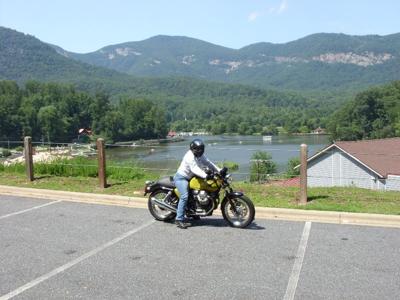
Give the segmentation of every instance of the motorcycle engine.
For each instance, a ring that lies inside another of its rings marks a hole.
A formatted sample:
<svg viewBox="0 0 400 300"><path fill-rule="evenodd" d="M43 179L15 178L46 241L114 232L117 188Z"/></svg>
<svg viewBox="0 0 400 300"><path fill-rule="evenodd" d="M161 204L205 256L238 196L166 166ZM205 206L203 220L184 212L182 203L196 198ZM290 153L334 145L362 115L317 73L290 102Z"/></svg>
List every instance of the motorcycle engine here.
<svg viewBox="0 0 400 300"><path fill-rule="evenodd" d="M194 198L198 204L202 207L207 207L210 203L212 199L206 191L202 190L194 190L193 193Z"/></svg>

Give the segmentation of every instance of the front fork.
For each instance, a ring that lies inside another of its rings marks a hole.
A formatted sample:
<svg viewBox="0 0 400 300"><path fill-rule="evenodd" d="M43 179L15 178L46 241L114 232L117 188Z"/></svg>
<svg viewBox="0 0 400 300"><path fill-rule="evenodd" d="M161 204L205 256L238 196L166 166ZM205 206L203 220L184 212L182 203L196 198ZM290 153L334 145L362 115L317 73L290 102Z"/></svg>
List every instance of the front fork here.
<svg viewBox="0 0 400 300"><path fill-rule="evenodd" d="M225 196L225 197L231 206L232 211L236 214L237 214L237 211L235 203L233 200L234 198L243 196L244 194L241 192L236 192L232 190L228 190L230 191L226 191Z"/></svg>

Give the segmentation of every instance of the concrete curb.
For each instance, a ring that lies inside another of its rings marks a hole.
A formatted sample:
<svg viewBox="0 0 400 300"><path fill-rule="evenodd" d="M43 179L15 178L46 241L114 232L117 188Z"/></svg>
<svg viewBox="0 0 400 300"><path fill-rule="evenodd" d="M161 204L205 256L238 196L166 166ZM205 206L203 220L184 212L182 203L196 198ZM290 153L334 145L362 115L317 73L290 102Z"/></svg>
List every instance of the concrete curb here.
<svg viewBox="0 0 400 300"><path fill-rule="evenodd" d="M361 213L336 212L332 211L322 211L295 209L256 207L256 218L296 221L308 221L324 223L362 225L400 228L400 216L394 215L373 214ZM122 206L136 208L147 208L147 199L143 197L132 197L111 195L60 191L41 189L13 187L0 185L0 194L14 196L39 198L97 204ZM220 215L220 211L216 211L216 215Z"/></svg>
<svg viewBox="0 0 400 300"><path fill-rule="evenodd" d="M133 197L99 194L88 193L72 192L52 190L42 189L28 188L24 188L0 185L0 194L5 195L25 197L29 197L45 199L50 199L66 201L88 203L110 205L123 206L137 208L147 208L147 200L142 197Z"/></svg>
<svg viewBox="0 0 400 300"><path fill-rule="evenodd" d="M301 221L308 221L324 223L359 225L400 228L400 216L394 215L359 213L340 212L330 211L303 210L301 209L290 209L274 208L256 207L256 213L257 217L262 218L282 220Z"/></svg>

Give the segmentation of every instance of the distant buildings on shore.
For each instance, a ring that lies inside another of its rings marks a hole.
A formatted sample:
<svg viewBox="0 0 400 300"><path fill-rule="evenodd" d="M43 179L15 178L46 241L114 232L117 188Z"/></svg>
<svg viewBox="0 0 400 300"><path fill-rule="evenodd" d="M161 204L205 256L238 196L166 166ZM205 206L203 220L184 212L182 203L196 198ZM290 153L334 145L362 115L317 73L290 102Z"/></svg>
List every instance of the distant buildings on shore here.
<svg viewBox="0 0 400 300"><path fill-rule="evenodd" d="M181 132L169 131L167 137L171 138L176 137L193 136L197 136L210 135L210 133L205 131L191 132Z"/></svg>
<svg viewBox="0 0 400 300"><path fill-rule="evenodd" d="M180 132L172 131L172 130L168 132L167 137L168 138L179 137L198 136L211 135L211 133L206 131L201 131L193 132L195 131L187 132ZM293 133L293 135L310 135L308 134L315 135L323 135L327 134L327 133L326 129L319 127L309 132L311 133ZM263 136L263 140L266 141L270 141L272 137L273 136L269 135L267 136Z"/></svg>
<svg viewBox="0 0 400 300"><path fill-rule="evenodd" d="M313 134L326 134L326 129L319 127L315 129L310 133Z"/></svg>

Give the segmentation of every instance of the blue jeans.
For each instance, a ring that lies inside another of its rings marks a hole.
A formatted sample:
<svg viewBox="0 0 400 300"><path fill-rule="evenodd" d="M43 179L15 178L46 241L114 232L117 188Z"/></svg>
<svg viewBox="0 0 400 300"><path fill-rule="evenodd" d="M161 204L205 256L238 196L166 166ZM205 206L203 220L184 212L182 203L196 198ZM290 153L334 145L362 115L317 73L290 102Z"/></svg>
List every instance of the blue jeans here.
<svg viewBox="0 0 400 300"><path fill-rule="evenodd" d="M188 199L189 192L188 188L189 182L187 178L177 173L176 173L174 177L175 186L176 186L180 194L180 198L179 200L176 218L177 221L183 221L185 217L185 212Z"/></svg>

